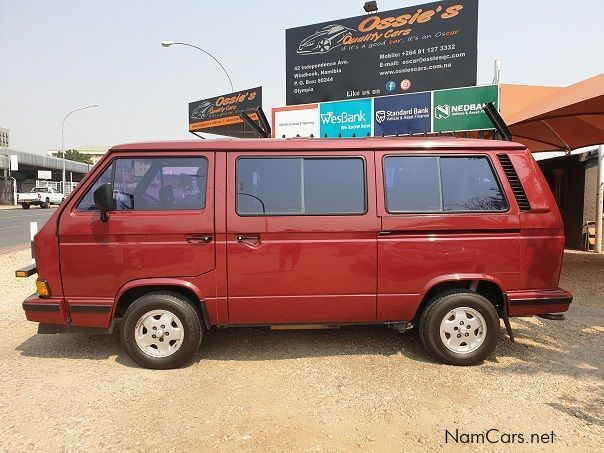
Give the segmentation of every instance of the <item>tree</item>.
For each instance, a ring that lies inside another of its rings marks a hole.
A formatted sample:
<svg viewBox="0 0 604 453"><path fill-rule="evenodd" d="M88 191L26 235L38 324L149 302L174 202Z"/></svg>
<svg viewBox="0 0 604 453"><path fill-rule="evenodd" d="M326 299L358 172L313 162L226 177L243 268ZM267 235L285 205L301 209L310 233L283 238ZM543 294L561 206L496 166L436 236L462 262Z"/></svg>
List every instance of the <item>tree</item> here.
<svg viewBox="0 0 604 453"><path fill-rule="evenodd" d="M90 157L85 155L74 149L70 149L65 151L65 159L77 162L88 164L92 164ZM63 157L61 152L57 152L52 154L54 155L52 156L61 158Z"/></svg>

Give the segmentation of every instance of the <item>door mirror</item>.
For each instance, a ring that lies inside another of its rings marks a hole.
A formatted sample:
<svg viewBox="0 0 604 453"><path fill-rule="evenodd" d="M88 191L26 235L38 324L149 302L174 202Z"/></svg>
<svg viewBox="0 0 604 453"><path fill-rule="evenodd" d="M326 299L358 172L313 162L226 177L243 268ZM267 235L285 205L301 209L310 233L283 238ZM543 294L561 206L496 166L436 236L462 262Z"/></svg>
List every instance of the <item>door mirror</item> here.
<svg viewBox="0 0 604 453"><path fill-rule="evenodd" d="M109 212L113 210L113 192L111 183L106 183L101 185L95 190L93 194L93 198L95 205L99 209L101 216L101 221L106 223L109 219L108 211Z"/></svg>

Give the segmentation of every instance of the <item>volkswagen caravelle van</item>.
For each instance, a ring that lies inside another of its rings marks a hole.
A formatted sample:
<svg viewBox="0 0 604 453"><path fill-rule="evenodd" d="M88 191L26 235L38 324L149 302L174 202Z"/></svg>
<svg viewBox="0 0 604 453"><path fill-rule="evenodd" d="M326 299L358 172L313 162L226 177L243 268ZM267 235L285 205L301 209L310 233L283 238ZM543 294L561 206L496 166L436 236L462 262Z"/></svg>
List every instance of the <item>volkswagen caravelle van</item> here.
<svg viewBox="0 0 604 453"><path fill-rule="evenodd" d="M37 292L22 303L28 320L39 323L39 333L90 331L111 333L117 319L126 352L140 365L152 368L175 368L189 361L213 327L256 326L304 328L383 323L402 331L415 326L428 352L438 361L458 365L475 365L494 352L502 318L508 327L508 317L566 312L573 296L558 286L564 245L563 224L556 203L537 164L523 145L499 141L444 138L370 138L352 139L231 140L129 144L112 148L83 180L34 238L36 267L17 271L18 275L38 274Z"/></svg>

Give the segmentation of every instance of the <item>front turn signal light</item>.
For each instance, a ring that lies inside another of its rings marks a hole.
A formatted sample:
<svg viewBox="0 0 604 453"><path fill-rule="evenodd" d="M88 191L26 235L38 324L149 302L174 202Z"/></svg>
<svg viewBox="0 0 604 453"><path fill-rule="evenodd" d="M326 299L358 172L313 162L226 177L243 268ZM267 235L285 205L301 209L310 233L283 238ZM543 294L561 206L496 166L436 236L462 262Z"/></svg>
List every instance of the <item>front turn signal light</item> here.
<svg viewBox="0 0 604 453"><path fill-rule="evenodd" d="M40 297L50 297L51 295L50 289L47 281L45 280L36 280L36 286L37 292Z"/></svg>

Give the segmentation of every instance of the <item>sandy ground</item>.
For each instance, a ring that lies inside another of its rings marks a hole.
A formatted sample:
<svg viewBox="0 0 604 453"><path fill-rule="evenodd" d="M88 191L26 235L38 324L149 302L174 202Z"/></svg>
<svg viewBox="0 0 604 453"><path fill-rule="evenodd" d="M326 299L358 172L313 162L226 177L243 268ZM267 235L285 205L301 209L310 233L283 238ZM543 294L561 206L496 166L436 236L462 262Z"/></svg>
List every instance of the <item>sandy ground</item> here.
<svg viewBox="0 0 604 453"><path fill-rule="evenodd" d="M27 251L0 255L0 314L5 321L0 352L0 451L240 451L518 451L601 451L604 437L604 322L603 260L598 256L567 252L562 285L575 293L577 303L567 321L559 322L531 318L513 321L518 342L514 344L502 333L495 357L478 367L460 368L437 364L431 361L414 333L402 335L384 327L359 327L328 331L271 331L250 328L211 331L205 338L193 364L180 370L154 371L138 368L122 351L117 336L37 335L35 325L25 320L20 303L33 289L33 279L14 280L12 271L28 262ZM500 443L457 443L445 433L457 434L460 441L492 429L490 438ZM554 433L553 443L530 443L532 434ZM523 434L525 443L503 443L511 437L504 434ZM580 271L577 265L588 266L591 272Z"/></svg>

